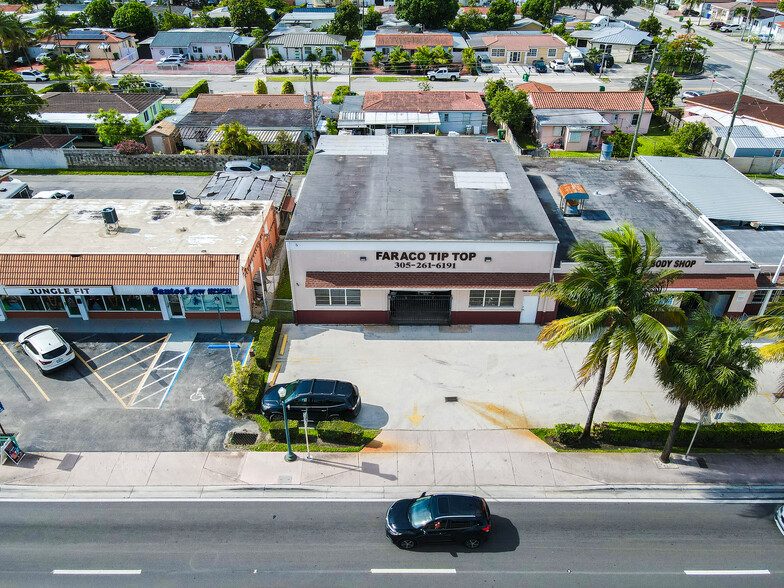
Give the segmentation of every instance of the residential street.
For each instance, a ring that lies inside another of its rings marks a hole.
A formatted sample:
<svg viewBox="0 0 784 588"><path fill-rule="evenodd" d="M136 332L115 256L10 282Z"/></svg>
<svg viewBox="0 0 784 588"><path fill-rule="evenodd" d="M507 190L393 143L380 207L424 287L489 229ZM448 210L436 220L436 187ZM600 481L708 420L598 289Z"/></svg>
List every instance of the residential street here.
<svg viewBox="0 0 784 588"><path fill-rule="evenodd" d="M784 569L779 551L784 540L771 518L776 504L653 504L560 502L502 503L489 501L494 527L489 541L475 551L453 544L426 546L407 553L393 546L384 536L384 514L390 502L262 501L258 502L8 503L0 505L4 529L0 545L0 583L7 586L300 586L407 586L425 581L430 586L713 586L781 586Z"/></svg>

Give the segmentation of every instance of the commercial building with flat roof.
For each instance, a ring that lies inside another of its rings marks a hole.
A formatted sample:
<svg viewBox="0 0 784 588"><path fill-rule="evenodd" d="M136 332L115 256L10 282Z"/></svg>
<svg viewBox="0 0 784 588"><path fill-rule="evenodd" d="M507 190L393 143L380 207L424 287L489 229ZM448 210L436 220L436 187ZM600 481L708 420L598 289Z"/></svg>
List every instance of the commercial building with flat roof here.
<svg viewBox="0 0 784 588"><path fill-rule="evenodd" d="M396 324L539 323L552 307L531 293L533 287L550 279L558 238L515 154L506 144L486 142L483 138L420 136L323 136L301 189L287 236L287 251L296 321L302 323L389 323Z"/></svg>
<svg viewBox="0 0 784 588"><path fill-rule="evenodd" d="M124 200L113 202L102 200L0 200L0 320L24 317L93 319L189 319L220 318L250 320L254 291L254 275L261 271L277 240L277 226L271 201L223 201L192 205L177 202Z"/></svg>

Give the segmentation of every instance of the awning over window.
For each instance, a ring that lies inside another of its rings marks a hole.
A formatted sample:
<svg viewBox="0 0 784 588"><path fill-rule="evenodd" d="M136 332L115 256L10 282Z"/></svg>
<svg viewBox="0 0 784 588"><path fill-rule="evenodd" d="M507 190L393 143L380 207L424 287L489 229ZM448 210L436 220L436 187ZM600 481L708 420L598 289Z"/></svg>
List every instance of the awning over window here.
<svg viewBox="0 0 784 588"><path fill-rule="evenodd" d="M53 43L45 43L40 45L41 48L46 51L54 50L57 46Z"/></svg>
<svg viewBox="0 0 784 588"><path fill-rule="evenodd" d="M76 49L85 51L89 50L89 44L87 43L80 43L76 45Z"/></svg>

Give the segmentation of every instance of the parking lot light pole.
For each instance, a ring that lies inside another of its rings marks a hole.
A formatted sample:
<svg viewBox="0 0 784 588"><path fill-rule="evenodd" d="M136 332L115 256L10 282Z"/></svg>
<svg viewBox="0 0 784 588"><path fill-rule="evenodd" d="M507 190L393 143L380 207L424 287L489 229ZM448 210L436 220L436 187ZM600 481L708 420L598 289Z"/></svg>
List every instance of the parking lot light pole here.
<svg viewBox="0 0 784 588"><path fill-rule="evenodd" d="M286 462L292 462L296 460L297 456L293 452L291 447L290 434L288 423L287 413L285 401L286 389L283 387L279 387L278 393L283 409L284 426L287 445L287 452L284 458Z"/></svg>

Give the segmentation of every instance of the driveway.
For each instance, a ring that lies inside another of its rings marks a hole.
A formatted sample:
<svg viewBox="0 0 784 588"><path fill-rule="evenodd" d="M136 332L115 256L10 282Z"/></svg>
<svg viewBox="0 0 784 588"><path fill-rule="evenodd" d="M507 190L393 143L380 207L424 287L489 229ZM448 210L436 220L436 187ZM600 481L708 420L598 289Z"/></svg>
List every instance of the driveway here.
<svg viewBox="0 0 784 588"><path fill-rule="evenodd" d="M287 325L283 330L287 338L284 353L277 358L281 368L276 383L311 377L343 379L356 384L362 393L363 407L357 422L363 426L396 429L456 430L548 427L561 422L584 422L593 393L593 381L584 387L576 387L576 372L588 348L588 343L572 343L548 352L536 341L540 328L535 326L474 326L428 327ZM670 422L677 407L668 402L654 379L652 366L641 360L631 380L624 382L621 373L605 389L599 403L596 421ZM735 410L724 412L724 421L784 422L784 399L776 403L773 395L781 366L767 365L761 375L759 393ZM698 415L692 410L687 412L687 421L696 421Z"/></svg>
<svg viewBox="0 0 784 588"><path fill-rule="evenodd" d="M64 189L73 192L76 199L94 198L103 199L154 199L171 200L173 190L184 189L191 196L197 196L209 180L211 176L123 175L36 175L14 174L14 177L28 184L34 193L44 190Z"/></svg>

